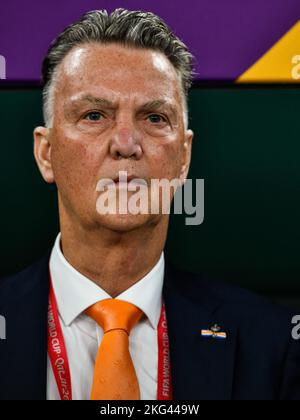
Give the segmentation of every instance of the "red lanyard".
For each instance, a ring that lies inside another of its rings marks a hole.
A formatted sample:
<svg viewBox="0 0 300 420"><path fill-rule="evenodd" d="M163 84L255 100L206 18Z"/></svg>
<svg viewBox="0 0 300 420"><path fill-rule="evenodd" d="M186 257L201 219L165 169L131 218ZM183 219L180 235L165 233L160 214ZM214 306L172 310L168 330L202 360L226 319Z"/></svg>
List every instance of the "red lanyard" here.
<svg viewBox="0 0 300 420"><path fill-rule="evenodd" d="M52 368L60 395L61 400L72 400L72 395L71 378L67 352L59 318L57 305L50 274L50 287L48 313L48 352ZM172 384L170 360L169 342L167 325L165 307L163 303L158 328L158 373L157 396L157 400L172 400Z"/></svg>

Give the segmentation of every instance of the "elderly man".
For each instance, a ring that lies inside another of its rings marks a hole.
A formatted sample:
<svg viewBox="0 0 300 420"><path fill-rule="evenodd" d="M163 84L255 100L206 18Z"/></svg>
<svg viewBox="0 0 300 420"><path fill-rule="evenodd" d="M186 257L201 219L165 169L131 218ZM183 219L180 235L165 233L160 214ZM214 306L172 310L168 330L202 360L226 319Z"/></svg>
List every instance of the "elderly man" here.
<svg viewBox="0 0 300 420"><path fill-rule="evenodd" d="M119 203L114 211L104 211L98 200L111 189L107 197L116 200L127 192L126 207L134 192L130 187L139 185L150 194L150 184L153 179L177 180L184 185L189 170L193 132L188 129L187 94L191 83L192 57L187 48L158 17L150 13L134 12L118 9L110 15L105 11L92 11L64 30L52 44L43 63L43 91L45 126L34 129L34 155L44 181L57 184L61 231L53 247L44 258L20 273L2 280L0 286L0 313L6 319L7 338L0 341L0 399L11 399L177 400L184 399L300 399L300 343L291 338L291 322L293 314L245 291L218 283L199 275L178 271L165 261L163 251L167 234L169 214L161 209L162 194L158 196L158 211L121 212ZM110 179L111 183L99 185L104 180Z"/></svg>

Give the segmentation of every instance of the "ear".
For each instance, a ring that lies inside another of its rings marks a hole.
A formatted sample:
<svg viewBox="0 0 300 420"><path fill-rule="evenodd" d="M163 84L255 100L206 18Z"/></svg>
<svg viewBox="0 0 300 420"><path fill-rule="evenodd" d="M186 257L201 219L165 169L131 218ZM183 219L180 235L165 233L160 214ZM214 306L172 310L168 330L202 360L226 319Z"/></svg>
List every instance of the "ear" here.
<svg viewBox="0 0 300 420"><path fill-rule="evenodd" d="M51 145L49 140L50 136L50 129L45 127L36 127L33 132L34 140L34 156L42 176L47 183L54 183L54 176L52 168L51 159Z"/></svg>
<svg viewBox="0 0 300 420"><path fill-rule="evenodd" d="M185 134L185 140L183 146L183 156L181 170L180 174L180 178L182 185L184 184L187 177L190 165L191 159L192 142L194 135L193 131L191 130L187 130Z"/></svg>

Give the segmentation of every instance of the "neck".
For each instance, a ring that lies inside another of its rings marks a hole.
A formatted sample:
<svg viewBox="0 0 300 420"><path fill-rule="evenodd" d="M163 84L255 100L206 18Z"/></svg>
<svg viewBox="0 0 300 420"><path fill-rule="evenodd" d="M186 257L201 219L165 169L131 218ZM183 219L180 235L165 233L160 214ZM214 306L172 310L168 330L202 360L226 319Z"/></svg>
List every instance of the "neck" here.
<svg viewBox="0 0 300 420"><path fill-rule="evenodd" d="M103 227L99 227L92 229L85 229L77 223L71 223L70 219L61 216L60 220L61 232L61 245L63 254L66 259L75 269L105 290L111 297L115 297L132 286L146 275L155 265L158 261L164 248L167 234L168 222L168 218L164 217L158 223L148 224L128 232L117 232Z"/></svg>

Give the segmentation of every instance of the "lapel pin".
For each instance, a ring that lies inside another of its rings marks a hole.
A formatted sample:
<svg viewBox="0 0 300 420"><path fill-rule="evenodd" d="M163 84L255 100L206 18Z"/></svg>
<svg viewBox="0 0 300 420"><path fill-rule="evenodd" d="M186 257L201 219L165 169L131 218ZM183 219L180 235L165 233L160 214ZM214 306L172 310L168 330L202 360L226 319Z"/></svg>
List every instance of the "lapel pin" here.
<svg viewBox="0 0 300 420"><path fill-rule="evenodd" d="M227 338L227 334L224 332L222 332L220 327L216 324L213 326L209 328L211 329L207 330L202 330L201 332L201 336L203 337L217 339L221 339L223 340Z"/></svg>

